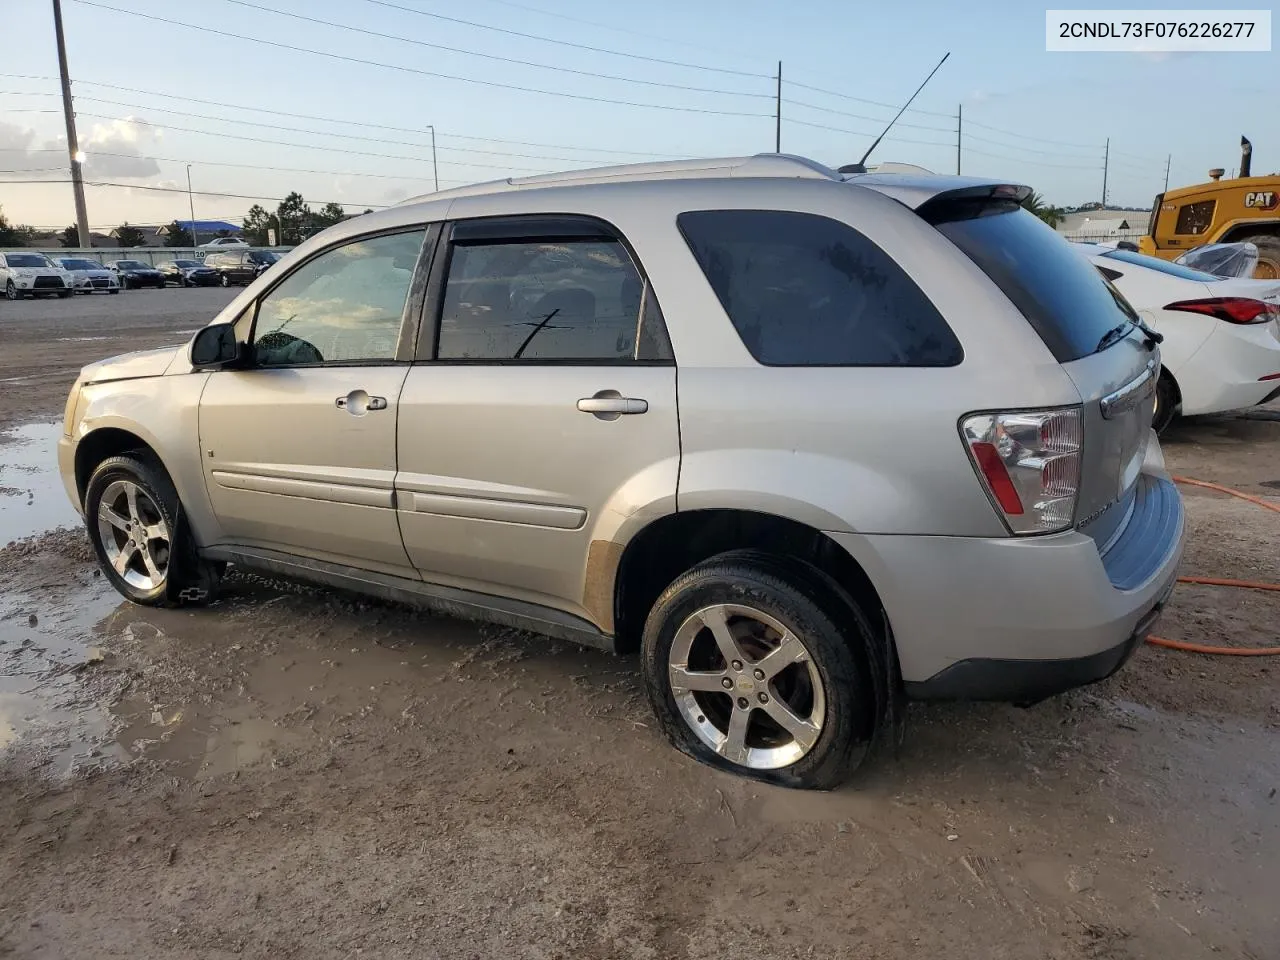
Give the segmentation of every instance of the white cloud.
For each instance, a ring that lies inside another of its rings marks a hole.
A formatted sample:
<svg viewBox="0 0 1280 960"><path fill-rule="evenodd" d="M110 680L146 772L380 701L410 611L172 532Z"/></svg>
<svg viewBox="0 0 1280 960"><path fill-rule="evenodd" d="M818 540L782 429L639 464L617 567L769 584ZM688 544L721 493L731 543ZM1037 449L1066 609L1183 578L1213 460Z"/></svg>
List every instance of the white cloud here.
<svg viewBox="0 0 1280 960"><path fill-rule="evenodd" d="M161 172L156 161L144 155L144 150L156 142L156 128L145 120L130 117L94 125L87 137L81 139L81 147L88 156L84 169L86 177L143 179L153 177Z"/></svg>

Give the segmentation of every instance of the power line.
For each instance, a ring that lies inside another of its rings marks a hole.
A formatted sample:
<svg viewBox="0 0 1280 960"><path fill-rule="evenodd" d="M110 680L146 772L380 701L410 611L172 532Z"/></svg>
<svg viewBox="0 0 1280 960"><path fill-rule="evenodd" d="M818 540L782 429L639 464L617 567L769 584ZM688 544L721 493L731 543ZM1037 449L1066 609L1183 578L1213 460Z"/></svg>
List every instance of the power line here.
<svg viewBox="0 0 1280 960"><path fill-rule="evenodd" d="M183 188L154 186L85 180L85 186L139 190L156 192L187 194L189 191ZM283 202L288 198L282 198L259 195L248 195L218 192L200 191L201 195L229 199L266 200L272 202ZM363 203L352 201L340 201L312 200L307 202L322 204L333 203L343 206L359 206L385 210L389 205ZM64 184L71 183L71 179L56 179L54 180L5 180L0 183L11 184Z"/></svg>
<svg viewBox="0 0 1280 960"><path fill-rule="evenodd" d="M474 84L482 86L619 106L627 106L705 115L762 118L769 118L773 114L766 114L624 100L523 86L427 70L344 55L200 26L140 12L124 10L90 0L71 0L75 3L125 15L181 27L205 34L211 34L349 63L378 67L411 74ZM381 0L367 0L367 2L381 2Z"/></svg>
<svg viewBox="0 0 1280 960"><path fill-rule="evenodd" d="M965 142L971 140L1017 150L1069 159L1074 157L1070 154L1065 154L1060 150L1046 150L1018 145L966 133L964 137ZM1095 156L1089 159L1097 159Z"/></svg>
<svg viewBox="0 0 1280 960"><path fill-rule="evenodd" d="M771 75L691 63L614 50L535 34L531 34L409 7L383 0L365 0L376 5L438 20L557 45L636 60L692 69L760 79L774 79Z"/></svg>
<svg viewBox="0 0 1280 960"><path fill-rule="evenodd" d="M784 97L784 103L846 117L863 120L879 124L883 124L887 122L885 118L862 115L791 99ZM937 132L954 133L954 128L945 128L905 122L900 122L893 125L896 127L905 127Z"/></svg>
<svg viewBox="0 0 1280 960"><path fill-rule="evenodd" d="M357 139L364 143L373 143L398 146L416 147L426 149L428 144L417 142L372 138L363 135L285 126L273 123L263 123L246 120L193 113L93 97L84 96L77 98L83 102L97 103L148 111L193 119L209 120L237 125L260 127L276 130L347 139ZM573 163L583 162L584 158L529 154L442 145L439 150L457 153L465 153ZM102 119L97 115L85 112L84 116ZM148 121L134 121L152 125ZM469 163L469 161L452 161L459 163ZM171 127L176 131L184 128ZM484 164L471 164L479 167Z"/></svg>
<svg viewBox="0 0 1280 960"><path fill-rule="evenodd" d="M501 62L581 76L684 91L763 99L770 99L772 95L759 93L692 86L596 72L502 56L390 34L300 14L280 10L247 0L223 0L231 4L307 22L323 25L379 38Z"/></svg>
<svg viewBox="0 0 1280 960"><path fill-rule="evenodd" d="M974 121L967 121L967 124L1019 139L1023 139L1032 142L1045 143L1060 146L1094 149L1096 144L1086 144L1072 143L1037 137L1030 137L1024 134L1011 131ZM83 0L76 0L76 2L83 2Z"/></svg>
<svg viewBox="0 0 1280 960"><path fill-rule="evenodd" d="M175 100L300 119L343 124L365 128L422 135L422 128L403 127L332 117L324 117L223 101L212 101L179 95L88 80L77 80L76 84L124 91ZM684 155L646 153L642 152L514 140L447 133L438 131L437 136L442 139L453 139L466 140L620 156L641 157L648 159L685 159ZM156 110L161 113L161 108L141 105L136 105L137 109Z"/></svg>
<svg viewBox="0 0 1280 960"><path fill-rule="evenodd" d="M878 135L874 132L856 131L797 119L784 116L782 122L860 137L873 137ZM916 140L889 136L885 138L886 142L904 143L908 144L953 147L954 143Z"/></svg>
<svg viewBox="0 0 1280 960"><path fill-rule="evenodd" d="M900 105L871 100L832 90L798 82L788 79L787 85L852 101L895 110ZM954 119L955 115L936 111L925 110L920 108L909 108L906 112Z"/></svg>
<svg viewBox="0 0 1280 960"><path fill-rule="evenodd" d="M420 182L432 182L433 177L404 174L395 174L279 167L252 163L240 163L221 161L193 160L137 154L128 154L100 151L90 149L90 158L107 157L121 159L146 160L204 167L217 166L250 169L267 172L301 173L336 176L354 176ZM27 153L62 153L62 148L40 148ZM461 185L473 182L468 180L454 180L442 179L441 183ZM26 170L0 171L6 173L19 173L38 172L37 168ZM45 171L62 170L62 167L38 168ZM20 148L0 148L7 151L20 152Z"/></svg>
<svg viewBox="0 0 1280 960"><path fill-rule="evenodd" d="M422 162L422 158L402 155L381 154L372 152L309 144L304 144L260 138L222 132L207 131L165 124L164 129L242 141L303 149L316 150L385 159L405 160L412 162ZM556 171L534 168L515 168L504 166L497 166L467 161L465 165L479 168L505 171L518 170L529 173L551 173ZM79 115L95 119L115 121L129 119L89 113L83 113ZM136 119L131 121L148 126L160 126Z"/></svg>
<svg viewBox="0 0 1280 960"><path fill-rule="evenodd" d="M970 148L964 147L965 152L982 156L1005 160L1015 163L1025 164L1035 166L1077 170L1103 170L1102 165L1094 166L1085 166L1070 164L1060 164L1026 158L1010 157L1006 155L996 154Z"/></svg>

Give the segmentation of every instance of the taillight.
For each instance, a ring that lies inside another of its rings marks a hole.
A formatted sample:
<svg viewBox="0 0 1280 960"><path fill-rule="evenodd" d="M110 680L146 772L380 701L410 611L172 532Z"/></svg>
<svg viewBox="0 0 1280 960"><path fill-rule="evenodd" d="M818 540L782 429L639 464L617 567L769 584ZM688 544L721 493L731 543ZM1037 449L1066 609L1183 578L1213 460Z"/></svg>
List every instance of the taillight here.
<svg viewBox="0 0 1280 960"><path fill-rule="evenodd" d="M1167 305L1163 309L1185 312L1193 312L1202 314L1234 324L1246 325L1266 323L1280 317L1280 306L1251 298L1237 297L1214 297L1175 302Z"/></svg>
<svg viewBox="0 0 1280 960"><path fill-rule="evenodd" d="M1050 533L1072 526L1080 480L1080 456L1082 425L1079 407L1050 410L976 414L962 420L961 431L980 479L1013 534Z"/></svg>

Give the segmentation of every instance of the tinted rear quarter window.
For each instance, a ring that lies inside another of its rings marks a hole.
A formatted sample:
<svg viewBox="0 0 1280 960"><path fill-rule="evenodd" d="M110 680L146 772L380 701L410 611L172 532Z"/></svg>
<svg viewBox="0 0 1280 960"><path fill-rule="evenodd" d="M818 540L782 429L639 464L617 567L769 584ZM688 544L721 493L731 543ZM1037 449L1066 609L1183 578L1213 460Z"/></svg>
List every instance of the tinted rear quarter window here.
<svg viewBox="0 0 1280 960"><path fill-rule="evenodd" d="M933 209L923 208L921 213L987 275L1027 319L1059 362L1067 362L1095 353L1107 332L1129 320L1096 268L1070 248L1067 241L1033 215L1011 202L946 204Z"/></svg>
<svg viewBox="0 0 1280 960"><path fill-rule="evenodd" d="M786 211L716 210L685 212L678 217L679 228L745 346L760 364L783 366L953 366L963 359L961 346L941 315L910 277L877 245L849 225L818 215Z"/></svg>

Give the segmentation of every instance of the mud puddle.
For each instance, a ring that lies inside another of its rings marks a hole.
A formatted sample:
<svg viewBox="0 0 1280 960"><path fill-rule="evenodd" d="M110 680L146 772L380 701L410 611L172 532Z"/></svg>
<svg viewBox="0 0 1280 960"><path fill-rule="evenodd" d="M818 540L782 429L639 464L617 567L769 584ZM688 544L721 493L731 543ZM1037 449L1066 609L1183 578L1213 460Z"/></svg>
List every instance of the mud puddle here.
<svg viewBox="0 0 1280 960"><path fill-rule="evenodd" d="M108 707L116 698L120 679L101 670L108 654L98 645L94 627L119 605L119 597L102 582L86 578L70 603L52 603L39 592L50 584L31 582L30 591L7 589L0 593L0 755L20 752L34 765L55 776L74 774L125 756L111 741L111 733L117 724Z"/></svg>
<svg viewBox="0 0 1280 960"><path fill-rule="evenodd" d="M59 476L56 448L62 425L54 422L26 424L0 433L0 545L65 526L78 526L82 521L69 502Z"/></svg>

